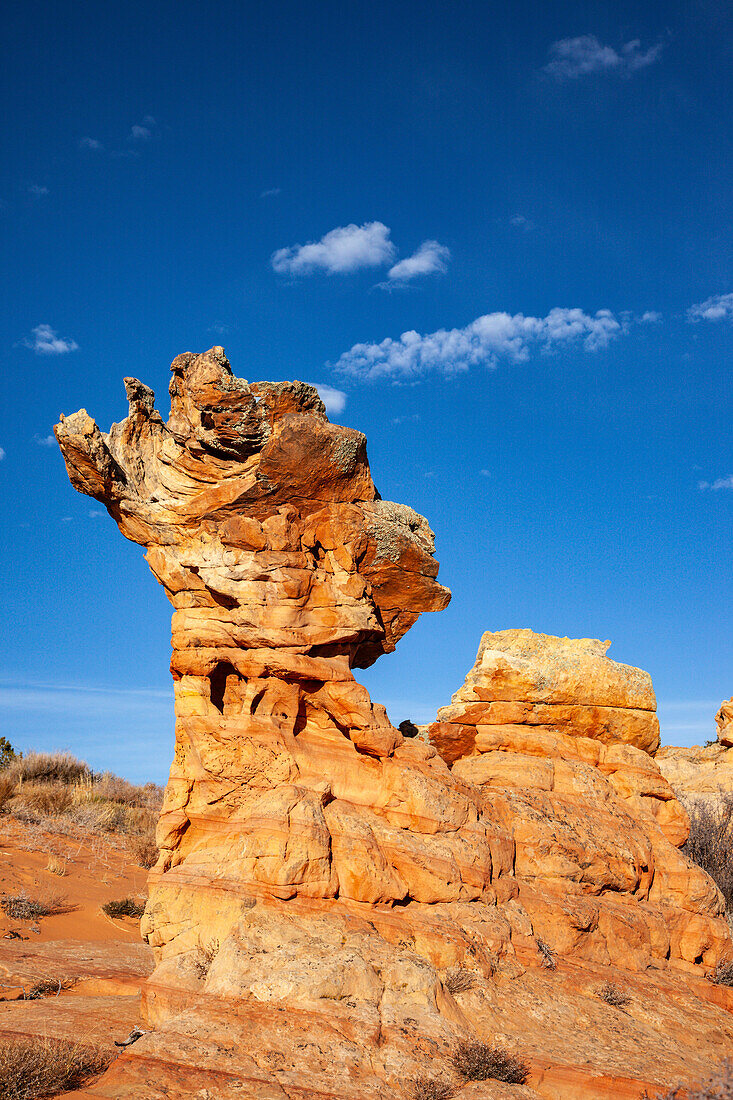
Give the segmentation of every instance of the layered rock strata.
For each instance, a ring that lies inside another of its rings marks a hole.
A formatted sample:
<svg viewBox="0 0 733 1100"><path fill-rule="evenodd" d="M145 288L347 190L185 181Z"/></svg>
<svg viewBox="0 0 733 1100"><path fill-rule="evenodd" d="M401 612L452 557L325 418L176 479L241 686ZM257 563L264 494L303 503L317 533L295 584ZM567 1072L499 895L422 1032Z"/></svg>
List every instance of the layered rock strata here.
<svg viewBox="0 0 733 1100"><path fill-rule="evenodd" d="M655 758L663 774L679 798L686 800L716 802L722 797L733 796L733 699L722 703L715 717L717 732L717 739L702 746L681 747L668 745L658 751Z"/></svg>
<svg viewBox="0 0 733 1100"><path fill-rule="evenodd" d="M381 500L371 480L363 435L329 423L315 389L301 383L248 383L234 377L221 347L201 355L183 354L172 363L171 416L164 424L147 386L127 378L129 416L104 434L83 409L55 428L73 486L103 502L125 536L147 547L148 563L174 606L172 671L175 684L176 747L158 832L160 858L152 873L143 930L158 964L143 996L146 1022L156 1030L132 1047L90 1095L110 1097L342 1097L356 1100L411 1093L413 1077L450 1072L450 1055L459 1037L502 1038L530 1061L537 1096L621 1096L618 1081L666 1083L677 1070L704 1069L733 1031L709 984L699 979L731 945L715 884L679 854L687 820L648 753L659 742L649 677L606 660L600 643L545 639L527 632L490 636L496 660L485 645L463 693L432 730L434 743L401 736L351 672L391 650L421 612L445 607L450 594L438 584L431 528L411 509ZM584 1037L578 1006L593 995L589 983L619 972L644 995L670 996L669 1013L644 1022L643 1056L638 1031L599 1050ZM565 1031L544 1024L527 1035L527 1012L556 1014L558 997L565 1005ZM690 1016L689 1033L674 1055L667 1049L664 1027Z"/></svg>

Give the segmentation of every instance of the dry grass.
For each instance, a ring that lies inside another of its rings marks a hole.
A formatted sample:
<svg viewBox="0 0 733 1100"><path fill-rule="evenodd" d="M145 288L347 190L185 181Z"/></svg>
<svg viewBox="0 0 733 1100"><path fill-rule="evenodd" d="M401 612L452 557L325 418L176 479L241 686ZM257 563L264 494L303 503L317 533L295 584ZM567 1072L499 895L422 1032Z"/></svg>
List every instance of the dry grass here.
<svg viewBox="0 0 733 1100"><path fill-rule="evenodd" d="M608 981L596 991L598 997L608 1004L614 1007L622 1008L628 1004L631 1000L630 996L619 987Z"/></svg>
<svg viewBox="0 0 733 1100"><path fill-rule="evenodd" d="M495 1080L515 1084L524 1084L529 1073L529 1068L517 1058L502 1048L475 1041L459 1043L453 1057L453 1063L457 1073L467 1081L476 1081Z"/></svg>
<svg viewBox="0 0 733 1100"><path fill-rule="evenodd" d="M0 810L8 812L25 824L77 837L89 834L121 834L131 839L134 857L144 866L150 866L157 860L157 850L152 850L154 830L162 802L162 789L154 784L135 785L111 773L93 774L85 763L66 753L29 753L24 757L16 757L0 774Z"/></svg>
<svg viewBox="0 0 733 1100"><path fill-rule="evenodd" d="M467 991L475 987L477 980L477 975L472 971L464 969L460 967L453 967L448 970L443 984L447 991L453 994Z"/></svg>
<svg viewBox="0 0 733 1100"><path fill-rule="evenodd" d="M49 858L46 868L48 872L61 877L65 876L67 873L67 862L52 853Z"/></svg>
<svg viewBox="0 0 733 1100"><path fill-rule="evenodd" d="M147 832L138 836L128 837L127 842L128 851L134 860L143 868L152 868L158 860L159 851L155 842L155 827L154 822L152 828Z"/></svg>
<svg viewBox="0 0 733 1100"><path fill-rule="evenodd" d="M0 1041L0 1100L42 1100L80 1087L91 1078L99 1075L106 1069L114 1055L93 1046L63 1040L39 1037L29 1039L7 1040Z"/></svg>
<svg viewBox="0 0 733 1100"><path fill-rule="evenodd" d="M74 904L68 902L65 896L54 894L50 894L43 898L32 898L25 891L17 895L3 895L0 899L0 909L10 918L14 920L36 920L42 917L73 912L79 907Z"/></svg>
<svg viewBox="0 0 733 1100"><path fill-rule="evenodd" d="M444 1079L425 1076L420 1076L410 1083L408 1094L411 1100L449 1100L454 1094L453 1088L449 1082Z"/></svg>
<svg viewBox="0 0 733 1100"><path fill-rule="evenodd" d="M689 800L684 803L690 817L691 829L689 838L682 850L692 860L706 871L719 887L725 900L728 918L733 922L733 793L721 794L716 801Z"/></svg>
<svg viewBox="0 0 733 1100"><path fill-rule="evenodd" d="M144 912L145 904L131 897L127 897L123 899L110 901L102 905L102 910L109 916L113 918L126 917L141 918Z"/></svg>

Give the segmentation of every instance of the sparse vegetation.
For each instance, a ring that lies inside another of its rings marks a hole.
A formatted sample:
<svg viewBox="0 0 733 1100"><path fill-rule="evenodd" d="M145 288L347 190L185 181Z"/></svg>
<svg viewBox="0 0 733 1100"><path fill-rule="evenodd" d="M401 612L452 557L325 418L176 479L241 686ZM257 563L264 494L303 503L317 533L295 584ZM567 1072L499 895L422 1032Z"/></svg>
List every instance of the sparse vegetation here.
<svg viewBox="0 0 733 1100"><path fill-rule="evenodd" d="M542 960L543 967L554 971L557 967L556 957L554 952L546 942L541 939L537 939L536 944Z"/></svg>
<svg viewBox="0 0 733 1100"><path fill-rule="evenodd" d="M71 989L76 983L76 979L70 978L44 978L35 983L25 994L25 1000L31 1000L40 999L47 996L57 996L62 992Z"/></svg>
<svg viewBox="0 0 733 1100"><path fill-rule="evenodd" d="M726 959L718 962L713 970L707 975L708 979L715 984L721 985L733 988L733 959Z"/></svg>
<svg viewBox="0 0 733 1100"><path fill-rule="evenodd" d="M123 899L110 901L102 905L102 910L109 916L113 918L126 917L138 918L142 917L145 907L145 903L137 900L132 897L127 897Z"/></svg>
<svg viewBox="0 0 733 1100"><path fill-rule="evenodd" d="M0 908L9 917L14 920L36 920L43 917L67 913L75 911L78 906L68 902L65 896L53 894L42 898L32 898L25 891L17 895L3 895L0 899Z"/></svg>
<svg viewBox="0 0 733 1100"><path fill-rule="evenodd" d="M663 1093L657 1093L651 1096L645 1091L641 1100L733 1100L733 1060L726 1059L718 1070L703 1084L696 1086L686 1086L680 1085Z"/></svg>
<svg viewBox="0 0 733 1100"><path fill-rule="evenodd" d="M50 854L46 869L48 872L61 877L65 876L67 872L67 865L65 861L53 854Z"/></svg>
<svg viewBox="0 0 733 1100"><path fill-rule="evenodd" d="M408 1095L413 1100L447 1100L454 1095L454 1091L450 1083L444 1079L425 1076L420 1076L411 1083Z"/></svg>
<svg viewBox="0 0 733 1100"><path fill-rule="evenodd" d="M685 805L690 817L691 831L683 850L687 856L707 872L719 887L725 900L729 920L733 920L733 793L721 794L716 801L690 800Z"/></svg>
<svg viewBox="0 0 733 1100"><path fill-rule="evenodd" d="M35 1036L27 1039L0 1041L0 1100L39 1100L81 1087L88 1080L101 1074L115 1056L94 1046L62 1040Z"/></svg>
<svg viewBox="0 0 733 1100"><path fill-rule="evenodd" d="M8 739L4 737L0 737L0 770L4 770L17 759L22 755L14 748Z"/></svg>
<svg viewBox="0 0 733 1100"><path fill-rule="evenodd" d="M477 1041L467 1041L459 1044L453 1057L453 1063L457 1073L467 1081L497 1080L508 1083L521 1084L525 1082L530 1069L517 1058L502 1048Z"/></svg>
<svg viewBox="0 0 733 1100"><path fill-rule="evenodd" d="M194 968L198 977L202 979L207 976L211 966L219 951L219 940L213 940L207 945L199 945L196 956L194 960Z"/></svg>
<svg viewBox="0 0 733 1100"><path fill-rule="evenodd" d="M607 982L596 991L598 997L608 1004L614 1007L623 1008L630 1002L631 998L624 990L610 982Z"/></svg>
<svg viewBox="0 0 733 1100"><path fill-rule="evenodd" d="M474 972L460 967L453 967L448 970L443 984L448 992L452 994L468 991L476 985L477 977Z"/></svg>
<svg viewBox="0 0 733 1100"><path fill-rule="evenodd" d="M24 756L15 754L4 768L0 767L0 810L8 812L22 822L70 835L121 833L127 837L133 857L144 867L152 866L158 857L154 842L154 832L162 800L162 789L154 784L138 786L108 772L95 775L86 764L67 752L45 753L30 752ZM2 742L0 738L0 762L2 758Z"/></svg>

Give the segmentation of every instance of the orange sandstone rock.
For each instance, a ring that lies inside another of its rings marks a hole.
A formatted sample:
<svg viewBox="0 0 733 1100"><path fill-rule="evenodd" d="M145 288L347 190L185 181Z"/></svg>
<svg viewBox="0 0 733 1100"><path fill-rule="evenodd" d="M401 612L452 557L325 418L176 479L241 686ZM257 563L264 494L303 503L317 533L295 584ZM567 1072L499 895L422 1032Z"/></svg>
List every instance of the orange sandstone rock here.
<svg viewBox="0 0 733 1100"><path fill-rule="evenodd" d="M607 660L603 644L510 631L485 635L474 670L431 730L432 743L403 737L352 674L394 647L421 612L444 608L450 594L438 584L432 531L412 509L381 500L373 484L361 433L329 424L315 389L302 383L248 383L233 376L221 347L173 361L170 420L164 424L147 386L128 378L129 417L103 434L83 409L55 428L73 486L103 502L125 536L147 547L147 561L174 606L171 669L175 683L176 747L158 832L160 859L152 874L143 931L157 963L144 992L145 1018L157 1030L136 1043L87 1095L102 1097L338 1097L360 1100L408 1093L412 1076L452 1072L450 1056L458 1037L499 1038L529 1061L537 1096L590 1097L594 1088L668 1083L683 1069L703 1071L733 1038L733 1021L699 978L732 947L718 890L677 850L686 837L686 817L649 754L659 743L650 677ZM626 1035L600 1045L582 1020L604 1019L589 984L619 973L648 1000L668 999L664 1013L642 1015ZM469 987L453 993L449 972L458 967L470 974ZM539 942L560 961L557 973L543 969ZM667 1047L670 1026L680 1041L675 1055Z"/></svg>

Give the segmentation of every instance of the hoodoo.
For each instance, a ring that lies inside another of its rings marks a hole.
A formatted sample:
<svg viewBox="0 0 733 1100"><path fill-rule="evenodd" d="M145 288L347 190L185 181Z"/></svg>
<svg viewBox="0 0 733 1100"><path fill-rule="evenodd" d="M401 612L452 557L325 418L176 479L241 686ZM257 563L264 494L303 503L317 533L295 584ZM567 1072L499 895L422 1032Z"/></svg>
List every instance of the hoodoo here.
<svg viewBox="0 0 733 1100"><path fill-rule="evenodd" d="M450 593L438 584L433 532L413 509L381 500L372 480L362 433L330 424L315 388L302 383L249 383L233 376L222 347L173 361L169 422L154 409L154 393L136 379L125 379L130 414L104 434L84 410L62 419L55 430L73 486L102 502L126 537L146 547L148 564L174 606L172 633L176 720L175 752L158 831L160 858L151 873L143 933L155 950L156 966L142 997L146 1033L86 1095L119 1099L168 1097L367 1100L419 1094L419 1079L448 1080L458 1096L463 1085L451 1058L461 1040L499 1041L530 1068L518 1097L638 1097L644 1087L702 1075L733 1045L733 1021L723 991L703 978L732 948L719 890L679 849L687 836L687 818L650 754L659 744L652 685L645 674L607 660L604 644L510 631L484 635L476 667L425 739L403 737L352 674L391 650L422 612L444 609ZM631 1001L622 1026L609 1027L609 1007L594 991L607 980L622 981ZM503 1097L488 1083L468 1087L466 1097Z"/></svg>

